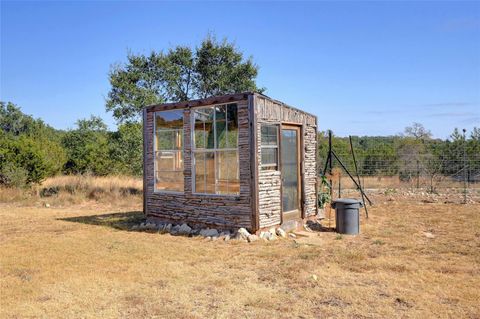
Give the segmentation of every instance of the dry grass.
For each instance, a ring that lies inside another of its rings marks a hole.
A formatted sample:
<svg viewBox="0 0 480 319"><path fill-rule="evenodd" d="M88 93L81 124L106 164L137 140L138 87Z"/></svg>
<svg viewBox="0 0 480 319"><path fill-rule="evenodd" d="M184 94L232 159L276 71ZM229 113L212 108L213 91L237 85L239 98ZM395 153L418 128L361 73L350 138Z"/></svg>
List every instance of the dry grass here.
<svg viewBox="0 0 480 319"><path fill-rule="evenodd" d="M362 220L362 234L354 237L338 235L332 232L320 232L294 241L258 242L251 244L236 242L206 242L199 238L173 237L167 234L126 231L129 225L144 218L139 211L141 203L139 199L120 207L93 201L68 208L45 208L0 204L0 292L0 317L5 318L241 318L315 318L323 317L354 318L479 318L480 280L480 204L463 205L391 202L372 207L369 220ZM427 238L423 232L431 232L436 238Z"/></svg>
<svg viewBox="0 0 480 319"><path fill-rule="evenodd" d="M33 204L37 205L43 205L47 204L58 207L67 206L73 204L85 204L89 202L112 203L123 203L134 200L138 200L142 194L143 183L141 177L119 176L98 177L85 175L65 175L49 178L40 185L36 185L30 189L22 189L0 188L0 202L7 203L23 204L29 206Z"/></svg>

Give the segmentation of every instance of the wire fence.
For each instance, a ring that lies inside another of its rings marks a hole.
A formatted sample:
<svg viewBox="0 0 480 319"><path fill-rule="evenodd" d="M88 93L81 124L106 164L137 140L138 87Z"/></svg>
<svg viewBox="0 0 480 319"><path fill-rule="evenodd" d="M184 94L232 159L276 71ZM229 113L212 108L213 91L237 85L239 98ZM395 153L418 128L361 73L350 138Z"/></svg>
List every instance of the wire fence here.
<svg viewBox="0 0 480 319"><path fill-rule="evenodd" d="M388 195L399 194L416 196L427 201L460 202L466 203L473 202L480 202L480 140L472 138L461 138L454 141L446 140L423 140L399 136L395 137L352 137L350 146L350 138L343 138L333 137L331 141L332 149L336 156L332 157L332 170L327 162L328 156L328 134L319 134L319 171L324 173L325 167L334 192L334 197L350 194L352 190L356 190L357 186L348 173L356 179L358 174L362 186L366 191ZM356 163L353 158L351 147L353 147Z"/></svg>

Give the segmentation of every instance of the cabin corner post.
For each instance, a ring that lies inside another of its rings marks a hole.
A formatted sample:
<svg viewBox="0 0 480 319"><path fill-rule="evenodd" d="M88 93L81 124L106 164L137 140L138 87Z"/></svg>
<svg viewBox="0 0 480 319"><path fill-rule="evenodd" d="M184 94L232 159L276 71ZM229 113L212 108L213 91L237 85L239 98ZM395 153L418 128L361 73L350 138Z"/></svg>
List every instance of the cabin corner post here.
<svg viewBox="0 0 480 319"><path fill-rule="evenodd" d="M147 132L146 134L147 126L147 113L146 108L144 108L142 113L143 133L143 187L143 212L146 216L147 212L147 162Z"/></svg>
<svg viewBox="0 0 480 319"><path fill-rule="evenodd" d="M248 105L250 121L250 134L251 138L250 146L251 182L252 212L252 232L254 233L259 230L259 209L258 186L258 174L257 137L257 124L255 108L255 95L251 93L248 97Z"/></svg>

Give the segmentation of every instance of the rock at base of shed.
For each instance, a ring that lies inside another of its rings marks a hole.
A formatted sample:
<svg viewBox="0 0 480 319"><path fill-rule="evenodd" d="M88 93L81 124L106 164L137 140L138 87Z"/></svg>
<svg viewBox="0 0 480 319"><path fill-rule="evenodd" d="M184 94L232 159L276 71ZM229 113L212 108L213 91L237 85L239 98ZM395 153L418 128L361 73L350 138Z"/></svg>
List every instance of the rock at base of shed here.
<svg viewBox="0 0 480 319"><path fill-rule="evenodd" d="M241 239L248 239L248 238L251 234L244 228L239 228L237 232L237 235L239 235Z"/></svg>
<svg viewBox="0 0 480 319"><path fill-rule="evenodd" d="M217 237L219 234L217 230L215 229L203 229L200 231L200 235L204 237Z"/></svg>
<svg viewBox="0 0 480 319"><path fill-rule="evenodd" d="M294 220L290 220L283 223L280 227L282 229L286 232L291 232L297 230L299 223L298 222Z"/></svg>

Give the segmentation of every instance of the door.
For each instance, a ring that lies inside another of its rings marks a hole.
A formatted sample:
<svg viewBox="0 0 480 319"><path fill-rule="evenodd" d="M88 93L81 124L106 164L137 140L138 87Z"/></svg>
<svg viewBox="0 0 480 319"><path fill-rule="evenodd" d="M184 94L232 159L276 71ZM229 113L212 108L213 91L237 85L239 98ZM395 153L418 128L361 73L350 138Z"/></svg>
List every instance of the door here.
<svg viewBox="0 0 480 319"><path fill-rule="evenodd" d="M301 218L301 207L300 203L301 197L300 158L300 128L297 126L287 126L283 125L281 132L281 163L282 185L282 203L283 221Z"/></svg>

